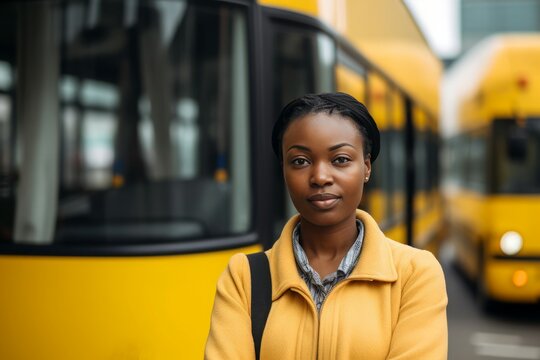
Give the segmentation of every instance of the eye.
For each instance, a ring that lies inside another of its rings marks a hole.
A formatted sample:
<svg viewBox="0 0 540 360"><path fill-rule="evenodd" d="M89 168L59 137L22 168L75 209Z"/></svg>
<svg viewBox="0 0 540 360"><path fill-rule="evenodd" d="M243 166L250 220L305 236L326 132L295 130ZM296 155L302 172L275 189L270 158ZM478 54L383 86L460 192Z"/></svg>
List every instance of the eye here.
<svg viewBox="0 0 540 360"><path fill-rule="evenodd" d="M296 158L292 160L291 163L293 166L300 167L307 165L309 163L307 159L303 158Z"/></svg>
<svg viewBox="0 0 540 360"><path fill-rule="evenodd" d="M351 161L351 159L345 156L339 156L333 160L333 163L336 164L341 165L346 164Z"/></svg>

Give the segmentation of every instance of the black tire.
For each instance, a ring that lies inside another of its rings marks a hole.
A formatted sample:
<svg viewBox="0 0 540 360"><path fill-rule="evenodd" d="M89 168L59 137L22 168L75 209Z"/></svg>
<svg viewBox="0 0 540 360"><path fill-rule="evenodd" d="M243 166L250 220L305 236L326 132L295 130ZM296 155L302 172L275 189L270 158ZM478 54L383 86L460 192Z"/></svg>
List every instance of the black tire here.
<svg viewBox="0 0 540 360"><path fill-rule="evenodd" d="M492 313L495 309L496 303L491 297L489 293L486 285L485 274L485 256L483 243L482 242L478 252L478 276L476 280L476 302L479 308L485 313Z"/></svg>

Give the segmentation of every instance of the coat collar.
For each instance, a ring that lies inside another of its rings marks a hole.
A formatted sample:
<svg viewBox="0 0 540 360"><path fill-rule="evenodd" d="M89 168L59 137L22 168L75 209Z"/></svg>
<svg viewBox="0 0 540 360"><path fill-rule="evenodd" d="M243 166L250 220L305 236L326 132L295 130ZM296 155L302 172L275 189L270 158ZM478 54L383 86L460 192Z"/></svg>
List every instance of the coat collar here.
<svg viewBox="0 0 540 360"><path fill-rule="evenodd" d="M364 239L359 261L355 268L350 275L348 279L371 281L393 282L397 280L397 272L394 264L391 250L388 241L374 219L367 213L361 210L357 210L356 217L362 221L364 225ZM289 288L294 288L309 292L305 283L298 273L293 252L292 235L295 226L300 219L300 215L295 215L286 224L279 238L268 253L270 266L272 275L272 300L276 299Z"/></svg>

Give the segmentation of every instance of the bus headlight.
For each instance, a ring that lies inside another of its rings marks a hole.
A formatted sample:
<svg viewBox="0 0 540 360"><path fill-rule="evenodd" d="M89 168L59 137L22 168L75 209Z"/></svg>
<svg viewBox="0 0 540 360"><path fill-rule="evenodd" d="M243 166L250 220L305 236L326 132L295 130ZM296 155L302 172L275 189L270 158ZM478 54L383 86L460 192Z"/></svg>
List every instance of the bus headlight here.
<svg viewBox="0 0 540 360"><path fill-rule="evenodd" d="M517 232L513 231L508 231L501 236L500 243L500 247L503 253L507 255L514 255L518 253L522 248L523 244L523 240L521 235Z"/></svg>

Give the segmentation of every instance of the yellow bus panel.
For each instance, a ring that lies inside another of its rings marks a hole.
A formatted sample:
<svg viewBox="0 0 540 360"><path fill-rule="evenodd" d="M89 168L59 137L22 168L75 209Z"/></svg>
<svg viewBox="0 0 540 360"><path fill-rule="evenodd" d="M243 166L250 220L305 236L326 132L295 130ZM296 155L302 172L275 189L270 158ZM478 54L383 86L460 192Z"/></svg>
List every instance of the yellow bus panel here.
<svg viewBox="0 0 540 360"><path fill-rule="evenodd" d="M259 245L245 248L225 251L186 255L143 257L56 257L0 256L0 358L14 360L38 359L43 360L152 359L202 359L217 280L233 253L261 251Z"/></svg>
<svg viewBox="0 0 540 360"><path fill-rule="evenodd" d="M366 100L366 86L364 78L360 75L352 70L342 65L338 64L336 68L336 83L337 91L344 92L349 94L354 97L359 101L365 104Z"/></svg>

